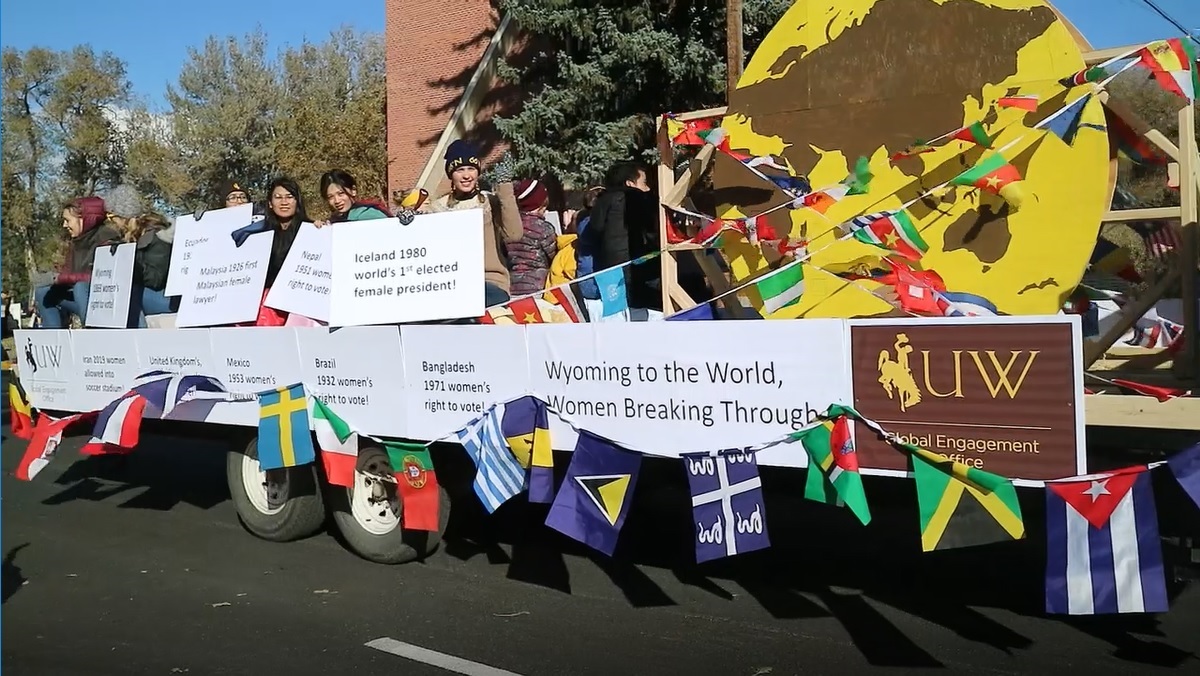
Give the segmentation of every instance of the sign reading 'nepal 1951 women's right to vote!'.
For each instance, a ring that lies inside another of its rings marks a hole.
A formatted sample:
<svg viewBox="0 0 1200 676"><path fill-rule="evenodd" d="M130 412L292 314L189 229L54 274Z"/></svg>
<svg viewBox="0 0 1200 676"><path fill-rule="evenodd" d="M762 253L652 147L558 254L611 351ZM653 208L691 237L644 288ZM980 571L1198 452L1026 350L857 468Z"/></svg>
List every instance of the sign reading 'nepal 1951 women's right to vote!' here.
<svg viewBox="0 0 1200 676"><path fill-rule="evenodd" d="M1085 471L1083 405L1078 352L1080 340L1078 323L1047 317L1043 323L1024 316L1011 322L946 320L940 323L895 321L886 322L852 321L850 325L855 409L908 442L979 469L1014 478L1046 480L1072 476ZM856 444L862 467L889 470L907 470L906 458L860 425Z"/></svg>

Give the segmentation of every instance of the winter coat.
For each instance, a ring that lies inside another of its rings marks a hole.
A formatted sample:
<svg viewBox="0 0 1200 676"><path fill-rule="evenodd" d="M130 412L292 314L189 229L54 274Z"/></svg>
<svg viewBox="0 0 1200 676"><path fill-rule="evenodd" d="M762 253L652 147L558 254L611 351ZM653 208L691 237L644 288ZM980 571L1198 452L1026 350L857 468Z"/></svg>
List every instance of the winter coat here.
<svg viewBox="0 0 1200 676"><path fill-rule="evenodd" d="M54 284L71 284L90 281L94 260L95 250L105 244L121 241L122 237L120 231L112 225L105 222L107 211L103 200L98 197L86 197L78 201L82 219L82 232L68 242L64 261L57 274Z"/></svg>
<svg viewBox="0 0 1200 676"><path fill-rule="evenodd" d="M523 213L521 216L523 228L523 236L519 241L508 245L509 269L511 276L511 295L530 294L544 289L551 263L558 251L557 234L553 226L541 216L533 213Z"/></svg>
<svg viewBox="0 0 1200 676"><path fill-rule="evenodd" d="M354 202L348 212L344 214L337 214L330 218L331 223L354 221L370 220L390 218L391 214L384 203L380 201L368 199L360 202Z"/></svg>
<svg viewBox="0 0 1200 676"><path fill-rule="evenodd" d="M481 193L460 201L449 193L427 203L426 211L433 213L479 208L483 209L484 271L485 282L493 284L509 293L510 288L510 276L505 262L507 246L520 241L525 233L516 202L512 183L501 183L496 186L495 195ZM500 213L494 214L494 206L498 206Z"/></svg>
<svg viewBox="0 0 1200 676"><path fill-rule="evenodd" d="M626 187L606 191L598 197L589 214L590 221L578 244L580 252L594 257L594 271L600 271L660 250L657 212L660 208L655 194ZM661 310L661 270L659 264L649 263L624 268L629 302L631 307Z"/></svg>
<svg viewBox="0 0 1200 676"><path fill-rule="evenodd" d="M147 288L160 291L165 288L169 271L172 250L173 228L153 228L145 230L136 243L134 266L134 282Z"/></svg>
<svg viewBox="0 0 1200 676"><path fill-rule="evenodd" d="M574 234L566 234L557 236L557 244L558 252L551 263L545 288L550 288L566 283L575 279L577 275L576 242L578 235Z"/></svg>
<svg viewBox="0 0 1200 676"><path fill-rule="evenodd" d="M265 288L270 289L281 270L295 240L300 226L297 219L293 218L293 223L286 228L275 228L265 281Z"/></svg>

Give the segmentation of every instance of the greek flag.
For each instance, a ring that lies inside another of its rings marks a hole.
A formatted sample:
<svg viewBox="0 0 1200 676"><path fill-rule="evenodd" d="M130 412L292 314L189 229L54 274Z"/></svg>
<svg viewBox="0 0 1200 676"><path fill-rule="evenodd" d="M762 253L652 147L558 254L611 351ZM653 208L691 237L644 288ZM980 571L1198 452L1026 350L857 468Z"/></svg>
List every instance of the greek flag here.
<svg viewBox="0 0 1200 676"><path fill-rule="evenodd" d="M525 489L526 473L506 442L501 427L504 405L500 404L491 408L483 417L473 421L457 433L458 439L477 467L477 473L474 482L474 490L489 513L493 513L505 502Z"/></svg>

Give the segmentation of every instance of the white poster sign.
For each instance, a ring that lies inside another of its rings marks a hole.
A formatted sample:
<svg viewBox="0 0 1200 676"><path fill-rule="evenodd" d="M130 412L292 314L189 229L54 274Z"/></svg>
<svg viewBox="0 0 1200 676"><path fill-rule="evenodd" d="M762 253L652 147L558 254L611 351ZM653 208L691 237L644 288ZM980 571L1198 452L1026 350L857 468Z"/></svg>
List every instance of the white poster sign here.
<svg viewBox="0 0 1200 676"><path fill-rule="evenodd" d="M681 453L743 447L771 441L810 424L832 403L851 404L850 359L844 321L814 319L801 322L713 322L706 324L698 341L696 324L667 322L527 326L530 369L533 389L550 403L551 407L581 427L649 454L675 456ZM804 453L789 445L763 452L758 460L765 464L804 467ZM574 442L569 427L552 421L553 446L568 451L564 444Z"/></svg>
<svg viewBox="0 0 1200 676"><path fill-rule="evenodd" d="M77 370L72 348L71 334L69 330L36 329L32 330L18 330L14 332L14 350L17 356L18 373L29 403L34 407L54 411L81 411L85 409L77 406L79 387Z"/></svg>
<svg viewBox="0 0 1200 676"><path fill-rule="evenodd" d="M234 328L230 327L209 329L212 352L216 359L215 376L240 400L239 404L215 408L206 420L213 422L246 425L257 425L258 419L257 393L303 382L296 329L280 327L256 327Z"/></svg>
<svg viewBox="0 0 1200 676"><path fill-rule="evenodd" d="M265 304L269 307L328 323L330 312L332 271L332 227L316 228L312 223L304 223L300 228L280 271L266 297Z"/></svg>
<svg viewBox="0 0 1200 676"><path fill-rule="evenodd" d="M336 224L333 228L333 286L330 325L339 326L399 323L482 316L484 309L483 246L482 209L468 210L417 216L409 226L401 225L398 219L384 219Z"/></svg>
<svg viewBox="0 0 1200 676"><path fill-rule="evenodd" d="M195 265L194 255L197 248L215 240L220 237L227 237L234 231L251 223L254 218L252 204L245 204L240 206L204 212L199 222L190 214L181 215L176 218L174 236L168 278L164 293L168 296L180 296L192 288L191 279L197 272Z"/></svg>
<svg viewBox="0 0 1200 676"><path fill-rule="evenodd" d="M194 271L198 274L190 278L190 288L183 290L176 326L183 327L214 326L253 321L257 318L262 297L274 232L251 234L239 247L229 235L211 237L210 242L194 247L192 262Z"/></svg>
<svg viewBox="0 0 1200 676"><path fill-rule="evenodd" d="M115 247L102 245L95 250L86 317L86 325L90 327L125 328L129 326L130 304L136 243L126 243Z"/></svg>
<svg viewBox="0 0 1200 676"><path fill-rule="evenodd" d="M138 350L139 366L142 373L154 371L163 371L182 374L216 376L216 367L209 332L205 329L140 329L133 334Z"/></svg>
<svg viewBox="0 0 1200 676"><path fill-rule="evenodd" d="M406 386L399 327L382 326L377 327L347 327L338 329L310 328L297 329L304 384L308 392L321 399L339 416L357 430L382 436L407 437L405 402Z"/></svg>
<svg viewBox="0 0 1200 676"><path fill-rule="evenodd" d="M409 437L431 440L453 432L483 413L490 405L518 397L529 392L529 367L523 326L404 326L401 331L406 376Z"/></svg>
<svg viewBox="0 0 1200 676"><path fill-rule="evenodd" d="M135 336L140 330L129 330L97 331L84 330L71 332L72 348L77 364L76 378L80 387L79 404L82 410L91 411L103 408L127 392L141 372Z"/></svg>

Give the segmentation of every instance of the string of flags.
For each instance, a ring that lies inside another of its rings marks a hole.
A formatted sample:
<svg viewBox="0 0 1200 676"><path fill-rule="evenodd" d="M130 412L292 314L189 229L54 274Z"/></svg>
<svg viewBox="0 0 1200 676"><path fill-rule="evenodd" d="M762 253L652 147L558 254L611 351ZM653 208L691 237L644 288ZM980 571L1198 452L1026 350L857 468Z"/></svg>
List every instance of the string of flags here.
<svg viewBox="0 0 1200 676"><path fill-rule="evenodd" d="M257 444L259 465L267 471L315 462L314 435L331 485L352 486L363 438L384 449L394 473L390 478L404 504L403 526L415 530L438 530L438 479L428 447L442 440L457 440L475 465L474 491L489 514L524 492L532 503L550 505L545 525L609 556L614 554L637 485L642 455L577 425L531 394L495 404L457 431L426 444L386 440L365 435L297 383L256 394L261 417ZM1011 479L960 463L905 441L851 407L834 403L812 424L771 441L750 447L683 454L680 459L689 482L698 563L770 547L766 506L758 473L757 452L783 444L797 444L807 456L805 499L849 510L865 526L872 516L853 441L852 424L860 423L907 457L917 494L922 551L933 551L1024 539L1026 531L1020 503ZM1200 443L1160 462L1045 482L1047 525L1046 610L1047 614L1093 614L1166 611L1165 575L1149 471L1165 464L1189 497L1200 508L1200 447ZM133 388L100 411L54 419L39 415L16 476L29 481L49 463L71 423L94 420L93 438L84 454L127 453L135 446L142 416L197 403L243 399L207 376L154 373L141 376ZM563 481L556 489L549 417L552 413L576 430L578 439ZM310 409L315 434L308 434Z"/></svg>

